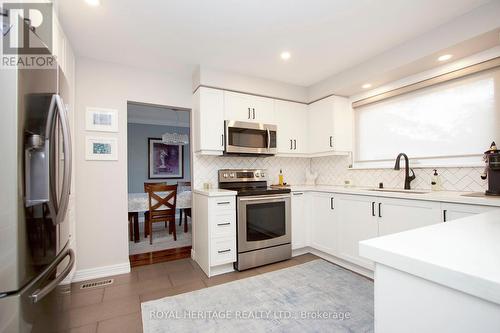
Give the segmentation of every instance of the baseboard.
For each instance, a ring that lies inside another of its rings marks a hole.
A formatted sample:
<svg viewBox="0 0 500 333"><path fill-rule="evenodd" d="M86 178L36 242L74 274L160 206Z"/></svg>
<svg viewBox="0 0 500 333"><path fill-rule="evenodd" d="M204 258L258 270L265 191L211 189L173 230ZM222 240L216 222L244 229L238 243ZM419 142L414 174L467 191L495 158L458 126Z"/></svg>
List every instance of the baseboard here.
<svg viewBox="0 0 500 333"><path fill-rule="evenodd" d="M357 265L337 257L331 255L311 247L306 247L298 249L292 251L292 256L296 256L301 255L306 253L310 253L337 265L347 269L356 273L372 279L374 278L374 272L368 269Z"/></svg>
<svg viewBox="0 0 500 333"><path fill-rule="evenodd" d="M77 282L84 281L116 275L130 273L131 269L130 264L128 261L124 263L114 265L98 267L89 269L79 270L76 271L73 277L72 282Z"/></svg>

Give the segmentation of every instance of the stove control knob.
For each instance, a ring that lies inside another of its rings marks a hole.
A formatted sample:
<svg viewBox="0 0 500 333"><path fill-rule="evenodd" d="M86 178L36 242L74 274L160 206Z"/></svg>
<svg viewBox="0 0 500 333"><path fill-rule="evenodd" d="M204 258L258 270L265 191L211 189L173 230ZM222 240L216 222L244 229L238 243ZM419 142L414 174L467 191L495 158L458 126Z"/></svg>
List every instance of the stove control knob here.
<svg viewBox="0 0 500 333"><path fill-rule="evenodd" d="M226 173L224 173L223 176L224 178L228 178L228 174Z"/></svg>
<svg viewBox="0 0 500 333"><path fill-rule="evenodd" d="M260 175L261 177L265 177L265 173L261 173Z"/></svg>
<svg viewBox="0 0 500 333"><path fill-rule="evenodd" d="M230 176L230 178L235 178L236 176L236 174L235 173L231 173Z"/></svg>

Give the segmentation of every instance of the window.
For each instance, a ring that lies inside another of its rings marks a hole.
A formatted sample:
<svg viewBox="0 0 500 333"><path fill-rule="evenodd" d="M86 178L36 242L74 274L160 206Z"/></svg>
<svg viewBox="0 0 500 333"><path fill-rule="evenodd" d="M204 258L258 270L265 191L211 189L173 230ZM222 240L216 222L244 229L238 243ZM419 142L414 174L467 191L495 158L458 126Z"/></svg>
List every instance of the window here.
<svg viewBox="0 0 500 333"><path fill-rule="evenodd" d="M436 166L436 163L446 165L480 165L482 161L481 156L493 140L500 140L500 71L498 68L436 85L355 109L356 150L355 155L355 167L390 166L399 152L405 152L418 166Z"/></svg>

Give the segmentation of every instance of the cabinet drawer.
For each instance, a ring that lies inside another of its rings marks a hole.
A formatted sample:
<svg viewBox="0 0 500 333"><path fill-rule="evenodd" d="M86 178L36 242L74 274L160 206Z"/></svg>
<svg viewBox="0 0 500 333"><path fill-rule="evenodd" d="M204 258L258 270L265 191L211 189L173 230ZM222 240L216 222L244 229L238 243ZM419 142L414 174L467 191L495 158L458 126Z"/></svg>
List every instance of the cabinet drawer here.
<svg viewBox="0 0 500 333"><path fill-rule="evenodd" d="M215 213L222 211L228 211L226 210L235 211L235 198L233 197L222 197L220 198L216 198L212 199L210 205L210 209Z"/></svg>
<svg viewBox="0 0 500 333"><path fill-rule="evenodd" d="M211 266L213 266L235 262L236 260L236 237L235 236L231 237L214 239L211 240L211 254L210 258Z"/></svg>
<svg viewBox="0 0 500 333"><path fill-rule="evenodd" d="M236 218L234 212L229 213L226 211L214 214L214 218L211 222L211 238L228 237L236 235Z"/></svg>

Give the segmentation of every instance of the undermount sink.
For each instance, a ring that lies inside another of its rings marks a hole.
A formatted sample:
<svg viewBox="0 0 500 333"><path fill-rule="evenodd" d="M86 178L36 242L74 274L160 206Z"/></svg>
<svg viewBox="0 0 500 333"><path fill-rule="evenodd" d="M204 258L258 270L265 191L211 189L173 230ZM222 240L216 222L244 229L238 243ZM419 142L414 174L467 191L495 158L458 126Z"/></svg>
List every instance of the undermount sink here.
<svg viewBox="0 0 500 333"><path fill-rule="evenodd" d="M375 189L369 189L369 191L386 192L404 193L411 194L426 194L430 192L425 191L406 190L388 189L383 189L377 188Z"/></svg>

